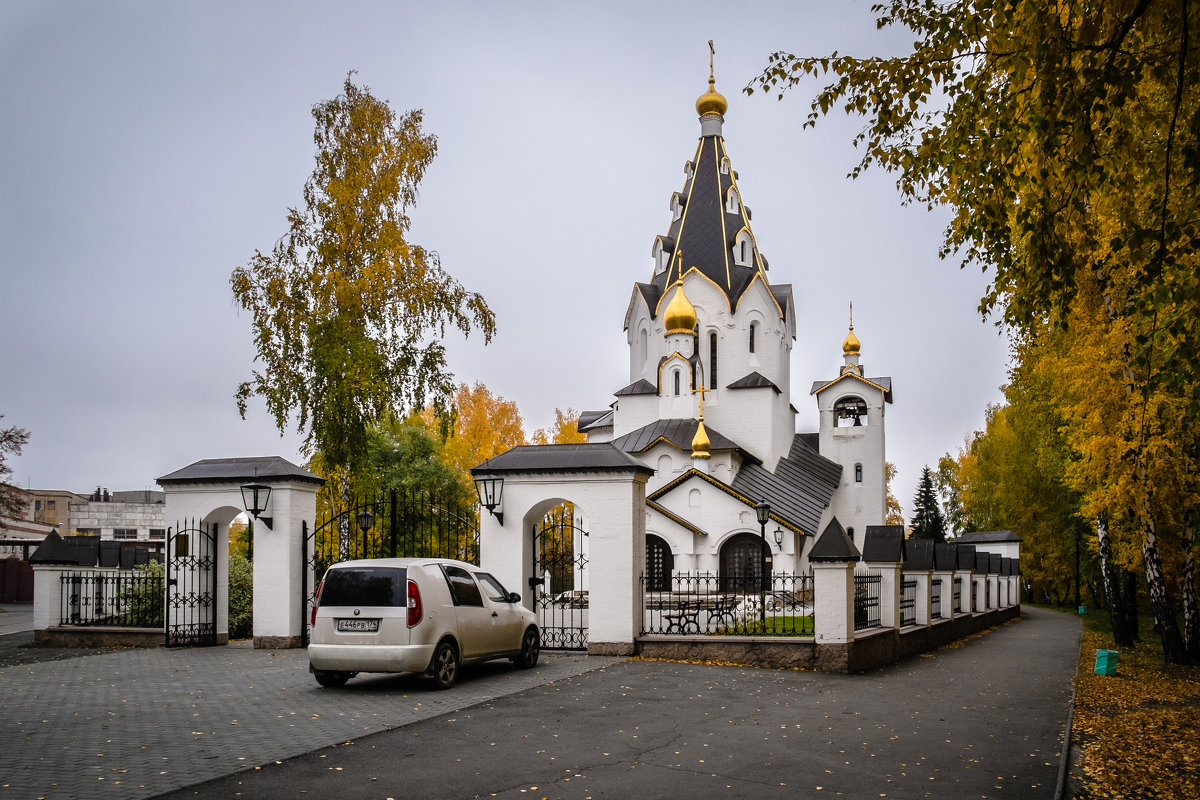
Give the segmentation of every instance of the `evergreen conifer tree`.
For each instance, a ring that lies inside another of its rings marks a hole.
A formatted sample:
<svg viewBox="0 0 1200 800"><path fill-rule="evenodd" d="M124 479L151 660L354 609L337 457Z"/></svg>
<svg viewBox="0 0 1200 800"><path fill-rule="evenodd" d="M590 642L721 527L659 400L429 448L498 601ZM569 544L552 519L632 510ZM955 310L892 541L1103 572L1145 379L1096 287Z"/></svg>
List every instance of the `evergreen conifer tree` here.
<svg viewBox="0 0 1200 800"><path fill-rule="evenodd" d="M945 521L937 500L930 468L925 465L914 503L914 516L911 520L911 538L932 540L936 542L944 542L946 537Z"/></svg>

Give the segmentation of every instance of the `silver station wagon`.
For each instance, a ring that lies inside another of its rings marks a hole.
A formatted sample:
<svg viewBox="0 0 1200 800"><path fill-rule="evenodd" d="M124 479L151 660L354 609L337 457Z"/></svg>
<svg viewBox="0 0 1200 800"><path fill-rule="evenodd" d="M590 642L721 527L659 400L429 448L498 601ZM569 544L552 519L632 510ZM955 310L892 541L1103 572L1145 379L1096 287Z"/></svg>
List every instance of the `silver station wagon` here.
<svg viewBox="0 0 1200 800"><path fill-rule="evenodd" d="M522 669L536 666L540 651L540 635L533 612L521 606L519 594L507 592L496 578L471 564L448 559L388 558L340 562L329 567L319 587L312 612L312 628L308 653L311 672L323 687L340 687L359 672L411 672L431 674L435 688L448 689L456 683L460 665L507 657Z"/></svg>

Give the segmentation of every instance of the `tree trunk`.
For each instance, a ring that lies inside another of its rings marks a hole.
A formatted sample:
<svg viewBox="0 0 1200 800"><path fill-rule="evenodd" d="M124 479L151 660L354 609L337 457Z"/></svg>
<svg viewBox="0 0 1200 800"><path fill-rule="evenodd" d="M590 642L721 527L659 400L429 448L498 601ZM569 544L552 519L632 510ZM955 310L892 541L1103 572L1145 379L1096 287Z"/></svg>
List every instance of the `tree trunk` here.
<svg viewBox="0 0 1200 800"><path fill-rule="evenodd" d="M350 485L347 468L337 470L339 485L339 492L341 507L339 522L339 561L348 560L350 543L350 517L348 513L350 506Z"/></svg>
<svg viewBox="0 0 1200 800"><path fill-rule="evenodd" d="M1139 621L1139 614L1137 602L1137 573L1128 569L1121 572L1124 583L1121 595L1121 613L1124 617L1126 630L1132 642L1140 642Z"/></svg>
<svg viewBox="0 0 1200 800"><path fill-rule="evenodd" d="M1143 543L1143 557L1148 590L1155 619L1159 631L1163 649L1164 662L1174 664L1186 664L1190 663L1169 597L1157 544L1154 521L1152 517L1147 517Z"/></svg>
<svg viewBox="0 0 1200 800"><path fill-rule="evenodd" d="M1183 559L1180 577L1184 617L1184 642L1187 653L1193 664L1200 661L1200 610L1198 604L1195 581L1194 532L1194 512L1188 511L1185 515L1182 545Z"/></svg>
<svg viewBox="0 0 1200 800"><path fill-rule="evenodd" d="M1133 639L1129 634L1124 613L1124 606L1118 572L1116 566L1112 561L1111 546L1107 528L1107 519L1102 515L1097 521L1098 546L1102 578L1115 644L1119 647L1133 645Z"/></svg>

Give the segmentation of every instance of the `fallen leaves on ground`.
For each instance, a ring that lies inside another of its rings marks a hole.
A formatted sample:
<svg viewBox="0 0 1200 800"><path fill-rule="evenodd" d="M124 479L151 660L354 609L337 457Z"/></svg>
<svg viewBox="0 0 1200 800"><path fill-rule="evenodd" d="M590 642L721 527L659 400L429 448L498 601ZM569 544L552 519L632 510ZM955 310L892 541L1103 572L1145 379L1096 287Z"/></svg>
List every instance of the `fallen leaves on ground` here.
<svg viewBox="0 0 1200 800"><path fill-rule="evenodd" d="M1087 627L1083 634L1077 675L1073 743L1078 749L1075 777L1080 788L1076 798L1156 798L1160 800L1196 800L1200 792L1200 668L1163 665L1162 650L1151 631L1137 647L1119 649L1117 675L1107 676L1094 674L1096 650L1116 649L1109 634Z"/></svg>

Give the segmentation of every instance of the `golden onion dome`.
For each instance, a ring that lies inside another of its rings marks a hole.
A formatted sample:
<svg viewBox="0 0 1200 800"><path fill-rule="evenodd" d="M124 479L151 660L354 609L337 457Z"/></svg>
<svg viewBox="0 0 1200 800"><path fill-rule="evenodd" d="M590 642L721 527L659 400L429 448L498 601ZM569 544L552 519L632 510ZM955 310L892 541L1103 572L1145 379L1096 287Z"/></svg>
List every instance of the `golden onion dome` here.
<svg viewBox="0 0 1200 800"><path fill-rule="evenodd" d="M697 430L691 443L693 458L707 458L711 457L710 448L710 441L703 422L702 412L698 422Z"/></svg>
<svg viewBox="0 0 1200 800"><path fill-rule="evenodd" d="M681 333L694 334L697 321L697 317L695 309L684 293L682 278L675 283L676 293L666 308L664 319L667 335Z"/></svg>
<svg viewBox="0 0 1200 800"><path fill-rule="evenodd" d="M696 102L696 110L701 117L711 114L723 116L728 108L728 103L725 97L715 90L715 78L710 75L709 82L709 87L708 91L700 96Z"/></svg>
<svg viewBox="0 0 1200 800"><path fill-rule="evenodd" d="M843 353L846 355L855 355L859 354L861 345L859 340L854 333L853 325L851 324L847 335L843 343Z"/></svg>

